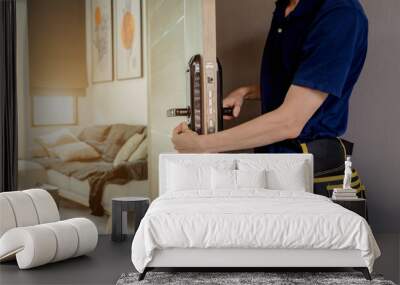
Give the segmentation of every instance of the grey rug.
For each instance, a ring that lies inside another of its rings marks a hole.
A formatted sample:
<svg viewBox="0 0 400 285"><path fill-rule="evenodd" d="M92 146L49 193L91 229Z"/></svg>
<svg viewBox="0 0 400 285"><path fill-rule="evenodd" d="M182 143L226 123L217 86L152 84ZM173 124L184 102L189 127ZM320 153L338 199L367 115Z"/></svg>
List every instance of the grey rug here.
<svg viewBox="0 0 400 285"><path fill-rule="evenodd" d="M244 273L234 272L218 272L214 273L202 272L148 272L144 280L138 282L138 273L133 273L123 274L117 282L117 285L131 285L138 284L143 285L150 284L165 285L163 284L178 285L193 284L232 285L253 284L282 285L315 284L340 285L356 285L360 284L387 285L395 285L395 283L383 279L383 277L378 275L373 275L373 281L366 280L361 273L355 272L339 272L335 273L329 272L314 273L308 272L276 272L278 273L268 272L264 273L260 272L250 272Z"/></svg>

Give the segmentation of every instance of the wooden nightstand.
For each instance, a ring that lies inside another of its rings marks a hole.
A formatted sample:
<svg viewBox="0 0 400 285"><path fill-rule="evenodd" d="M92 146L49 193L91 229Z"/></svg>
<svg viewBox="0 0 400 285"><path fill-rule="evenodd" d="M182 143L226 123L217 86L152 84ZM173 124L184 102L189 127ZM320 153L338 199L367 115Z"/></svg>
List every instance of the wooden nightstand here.
<svg viewBox="0 0 400 285"><path fill-rule="evenodd" d="M366 199L359 198L359 199L350 200L332 199L331 200L335 203L340 205L345 208L354 212L358 214L364 218L368 221L367 210L367 206Z"/></svg>

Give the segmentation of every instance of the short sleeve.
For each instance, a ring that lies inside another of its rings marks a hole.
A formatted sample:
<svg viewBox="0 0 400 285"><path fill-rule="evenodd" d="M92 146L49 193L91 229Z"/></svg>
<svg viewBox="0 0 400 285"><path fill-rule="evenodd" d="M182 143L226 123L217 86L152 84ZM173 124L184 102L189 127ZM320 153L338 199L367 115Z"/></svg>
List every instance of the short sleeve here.
<svg viewBox="0 0 400 285"><path fill-rule="evenodd" d="M293 84L315 89L335 96L340 97L349 74L355 55L360 52L365 52L359 49L359 42L365 40L364 33L367 29L367 22L363 15L355 8L338 8L328 12L315 22L303 45L301 53L301 60L293 80Z"/></svg>

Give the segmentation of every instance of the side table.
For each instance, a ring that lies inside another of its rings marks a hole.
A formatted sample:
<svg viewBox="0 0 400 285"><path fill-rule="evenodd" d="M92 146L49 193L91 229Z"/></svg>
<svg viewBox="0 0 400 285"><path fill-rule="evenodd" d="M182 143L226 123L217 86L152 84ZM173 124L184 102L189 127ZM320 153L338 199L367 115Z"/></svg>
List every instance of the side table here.
<svg viewBox="0 0 400 285"><path fill-rule="evenodd" d="M59 191L59 187L57 186L52 185L48 184L40 184L39 183L38 188L45 190L51 195L55 202L57 206L58 209L60 205L60 198Z"/></svg>
<svg viewBox="0 0 400 285"><path fill-rule="evenodd" d="M113 198L112 201L112 241L119 242L125 240L126 236L123 232L123 228L127 228L127 212L133 211L135 220L134 224L135 226L135 231L138 229L140 222L144 216L148 208L150 203L150 199L145 197L121 197L119 198Z"/></svg>
<svg viewBox="0 0 400 285"><path fill-rule="evenodd" d="M366 199L365 199L360 198L351 200L339 199L332 199L333 202L340 205L345 208L354 212L358 214L364 218L368 221Z"/></svg>

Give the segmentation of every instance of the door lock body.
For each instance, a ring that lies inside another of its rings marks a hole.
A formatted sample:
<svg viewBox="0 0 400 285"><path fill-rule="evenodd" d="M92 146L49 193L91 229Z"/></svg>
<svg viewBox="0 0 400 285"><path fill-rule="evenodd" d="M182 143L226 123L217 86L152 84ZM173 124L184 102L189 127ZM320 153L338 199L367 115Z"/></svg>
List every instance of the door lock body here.
<svg viewBox="0 0 400 285"><path fill-rule="evenodd" d="M222 70L220 65L218 62L212 63L211 62L205 63L205 70L203 70L203 63L200 55L195 55L190 60L187 71L187 79L188 91L190 105L185 108L172 108L167 111L167 117L173 117L182 116L187 117L190 128L199 134L211 134L223 129L223 116L225 115L232 116L233 111L232 108L222 108Z"/></svg>

